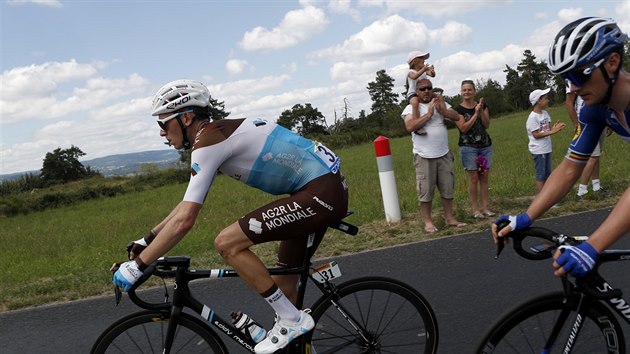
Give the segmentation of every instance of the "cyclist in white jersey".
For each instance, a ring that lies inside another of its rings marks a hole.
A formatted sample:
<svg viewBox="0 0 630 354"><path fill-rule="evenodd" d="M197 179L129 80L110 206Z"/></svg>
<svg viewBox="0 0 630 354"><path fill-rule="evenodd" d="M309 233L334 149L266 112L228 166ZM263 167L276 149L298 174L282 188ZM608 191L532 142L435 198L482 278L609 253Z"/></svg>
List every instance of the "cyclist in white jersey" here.
<svg viewBox="0 0 630 354"><path fill-rule="evenodd" d="M301 265L306 253L306 242L314 242L310 256L318 246L327 227L346 216L348 204L348 190L340 170L340 160L333 152L321 144L314 142L276 124L258 119L225 119L212 121L210 115L210 93L203 84L190 80L177 80L160 87L153 100L152 115L157 117L161 135L176 149L191 149L191 178L183 199L170 214L141 239L133 242L130 254L130 261L123 263L115 273L113 282L127 291L139 278L146 267L177 244L193 226L204 202L229 204L231 200L217 201L206 196L218 172L265 192L275 195L287 195L249 213L221 231L214 241L215 248L249 285L261 294L276 312L276 323L264 340L256 345L255 353L272 353L286 346L290 341L312 329L315 323L309 314L296 308L293 304L296 294L298 275L271 277L263 263L249 248L255 244L280 240L278 265L292 267Z"/></svg>
<svg viewBox="0 0 630 354"><path fill-rule="evenodd" d="M549 51L549 68L553 74L560 75L571 82L571 90L583 99L585 104L580 113L580 131L574 138L564 159L553 172L540 192L525 213L513 216L503 215L492 224L492 232L495 242L511 231L525 228L568 193L580 176L603 131L608 127L630 143L630 74L622 68L624 43L629 39L612 19L593 17L580 19L568 24L557 34ZM592 269L599 254L630 230L630 220L628 212L630 208L630 186L622 196L608 217L592 234L587 241L575 247L563 247L554 256L554 274L561 276L567 273L580 277L585 275ZM510 224L499 231L497 224L504 221Z"/></svg>

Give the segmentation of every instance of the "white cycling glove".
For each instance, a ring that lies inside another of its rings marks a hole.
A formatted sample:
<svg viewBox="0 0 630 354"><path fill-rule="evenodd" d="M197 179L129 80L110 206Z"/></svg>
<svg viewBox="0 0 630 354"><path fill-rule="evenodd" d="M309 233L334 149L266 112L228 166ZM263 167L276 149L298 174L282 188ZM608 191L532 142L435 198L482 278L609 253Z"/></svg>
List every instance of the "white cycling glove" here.
<svg viewBox="0 0 630 354"><path fill-rule="evenodd" d="M135 260L133 260L121 264L117 271L115 273L113 277L113 283L117 286L121 287L127 292L133 285L143 274Z"/></svg>

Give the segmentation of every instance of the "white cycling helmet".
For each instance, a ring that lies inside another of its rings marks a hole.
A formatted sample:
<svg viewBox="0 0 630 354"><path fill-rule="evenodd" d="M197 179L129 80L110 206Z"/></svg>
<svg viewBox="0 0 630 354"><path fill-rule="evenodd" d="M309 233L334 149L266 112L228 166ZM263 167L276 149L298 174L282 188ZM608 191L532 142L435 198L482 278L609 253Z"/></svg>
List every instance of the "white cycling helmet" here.
<svg viewBox="0 0 630 354"><path fill-rule="evenodd" d="M548 59L549 68L552 74L557 75L562 74L589 63L592 63L607 57L612 52L619 47L624 45L624 41L628 40L628 36L622 32L614 20L608 18L592 17L587 17L572 22L565 26L556 36L549 50Z"/></svg>
<svg viewBox="0 0 630 354"><path fill-rule="evenodd" d="M171 113L186 107L208 107L210 104L210 93L206 86L197 81L184 79L180 79L167 83L158 90L153 99L151 112L152 116L157 116L166 113Z"/></svg>

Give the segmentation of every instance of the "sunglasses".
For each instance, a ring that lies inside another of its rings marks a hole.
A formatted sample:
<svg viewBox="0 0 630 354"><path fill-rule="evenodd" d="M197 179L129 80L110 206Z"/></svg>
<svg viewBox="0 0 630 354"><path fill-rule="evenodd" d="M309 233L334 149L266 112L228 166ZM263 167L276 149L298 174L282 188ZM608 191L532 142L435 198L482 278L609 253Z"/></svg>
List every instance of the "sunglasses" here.
<svg viewBox="0 0 630 354"><path fill-rule="evenodd" d="M583 70L576 70L570 71L561 75L565 79L570 81L573 85L581 87L591 78L592 72L604 62L607 58L603 58Z"/></svg>
<svg viewBox="0 0 630 354"><path fill-rule="evenodd" d="M433 87L431 86L426 86L422 87L417 87L416 90L419 91L429 91L433 89Z"/></svg>
<svg viewBox="0 0 630 354"><path fill-rule="evenodd" d="M159 119L157 122L159 126L162 130L166 131L167 123L171 120L177 117L186 113L193 112L193 110L189 110L181 112L172 114L173 115L168 116L163 119Z"/></svg>

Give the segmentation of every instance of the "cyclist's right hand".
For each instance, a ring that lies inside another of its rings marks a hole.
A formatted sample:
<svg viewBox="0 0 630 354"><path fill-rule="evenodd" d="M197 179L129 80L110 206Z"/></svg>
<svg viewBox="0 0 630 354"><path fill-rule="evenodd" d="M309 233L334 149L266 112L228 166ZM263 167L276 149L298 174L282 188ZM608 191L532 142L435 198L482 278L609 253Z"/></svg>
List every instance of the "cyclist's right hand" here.
<svg viewBox="0 0 630 354"><path fill-rule="evenodd" d="M568 273L569 274L575 277L582 277L592 270L599 255L599 254L595 248L587 242L583 242L577 246L564 245L559 247L559 249L554 256L555 261L553 264L555 276L562 276Z"/></svg>
<svg viewBox="0 0 630 354"><path fill-rule="evenodd" d="M495 244L499 242L499 238L503 237L512 231L523 229L530 226L532 223L531 219L527 213L522 213L515 216L509 215L502 215L494 221L491 227L492 231L492 234ZM498 228L500 224L508 224L502 228Z"/></svg>

